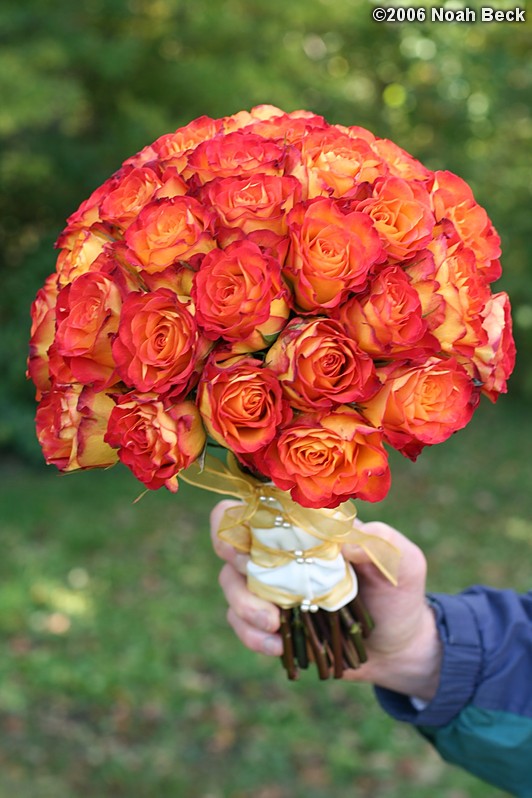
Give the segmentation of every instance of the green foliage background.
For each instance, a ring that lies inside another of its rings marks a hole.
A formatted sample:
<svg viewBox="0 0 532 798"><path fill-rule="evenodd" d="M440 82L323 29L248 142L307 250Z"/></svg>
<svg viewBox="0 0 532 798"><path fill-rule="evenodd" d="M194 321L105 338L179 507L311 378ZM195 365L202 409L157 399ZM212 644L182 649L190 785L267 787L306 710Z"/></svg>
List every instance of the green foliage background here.
<svg viewBox="0 0 532 798"><path fill-rule="evenodd" d="M531 24L375 24L365 0L5 0L0 4L0 453L0 510L2 545L0 592L0 732L0 798L69 798L83 796L142 798L335 798L349 793L363 798L494 797L500 793L446 766L411 732L377 711L370 691L337 684L317 687L313 677L288 686L278 664L242 650L225 623L225 608L215 581L218 568L206 534L209 499L185 488L175 497L161 491L132 506L140 487L124 469L60 478L44 471L33 431L34 393L24 376L31 300L56 263L53 243L68 216L123 160L157 137L202 114L219 117L260 103L313 110L333 122L362 125L399 143L432 168L448 168L468 180L502 236L504 274L499 286L512 295L519 362L510 384L511 397L492 407L486 402L468 430L423 455L419 463L393 462L394 484L388 501L360 510L364 517L381 517L410 532L428 553L432 590L457 590L474 581L528 589L532 513L529 404L532 393L532 288L530 254ZM515 2L497 2L496 8L515 8Z"/></svg>

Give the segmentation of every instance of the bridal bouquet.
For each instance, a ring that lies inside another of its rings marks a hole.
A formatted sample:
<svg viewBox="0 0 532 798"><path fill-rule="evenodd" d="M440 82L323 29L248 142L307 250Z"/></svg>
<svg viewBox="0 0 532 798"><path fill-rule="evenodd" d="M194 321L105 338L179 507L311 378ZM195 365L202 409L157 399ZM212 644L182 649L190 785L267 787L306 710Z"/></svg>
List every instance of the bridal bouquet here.
<svg viewBox="0 0 532 798"><path fill-rule="evenodd" d="M354 506L349 500L381 501L390 487L387 446L415 461L425 446L440 443L468 424L483 393L493 402L505 389L515 358L508 296L489 287L500 275L500 239L466 183L451 172L430 170L392 142L356 126L333 125L307 111L285 113L268 105L220 119L202 117L159 139L129 159L77 209L59 238L57 265L34 300L28 372L37 389L36 431L46 460L63 471L110 466L120 459L147 488L177 491L179 477L241 499L224 517L221 534L250 555L249 587L283 607L284 662L292 679L311 656L324 678L364 659L361 638L372 626L357 596L356 573L341 558L342 542L358 541L387 576L394 579L394 553L353 529ZM223 461L205 453L209 443L228 452Z"/></svg>

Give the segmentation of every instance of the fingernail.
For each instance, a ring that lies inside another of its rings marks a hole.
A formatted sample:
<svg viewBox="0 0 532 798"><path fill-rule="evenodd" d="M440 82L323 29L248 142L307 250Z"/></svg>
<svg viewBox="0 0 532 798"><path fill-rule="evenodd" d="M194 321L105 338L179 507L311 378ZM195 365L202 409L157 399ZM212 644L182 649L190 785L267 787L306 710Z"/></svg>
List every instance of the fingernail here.
<svg viewBox="0 0 532 798"><path fill-rule="evenodd" d="M264 639L263 645L263 649L264 653L269 655L280 656L282 653L282 641L278 637L270 635Z"/></svg>

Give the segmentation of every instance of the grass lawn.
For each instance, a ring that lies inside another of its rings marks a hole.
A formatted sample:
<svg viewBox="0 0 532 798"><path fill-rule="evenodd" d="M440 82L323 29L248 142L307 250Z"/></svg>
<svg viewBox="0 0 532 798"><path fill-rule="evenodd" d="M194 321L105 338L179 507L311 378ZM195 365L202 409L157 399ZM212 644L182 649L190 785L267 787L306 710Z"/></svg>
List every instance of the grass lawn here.
<svg viewBox="0 0 532 798"><path fill-rule="evenodd" d="M216 497L183 484L176 497L163 490L133 502L143 489L125 469L62 476L10 461L1 464L0 632L3 640L0 661L0 798L268 798L427 798L498 798L502 793L445 764L414 731L387 718L377 707L370 687L319 681L312 671L296 683L288 683L279 662L245 651L225 623L225 606L217 582L219 564L210 548L207 517ZM469 427L445 444L425 451L415 465L398 456L392 459L393 486L388 498L378 505L359 504L361 518L383 518L410 534L428 553L431 590L454 591L478 582L529 590L532 529L531 428L527 409L504 398L496 408L486 402Z"/></svg>

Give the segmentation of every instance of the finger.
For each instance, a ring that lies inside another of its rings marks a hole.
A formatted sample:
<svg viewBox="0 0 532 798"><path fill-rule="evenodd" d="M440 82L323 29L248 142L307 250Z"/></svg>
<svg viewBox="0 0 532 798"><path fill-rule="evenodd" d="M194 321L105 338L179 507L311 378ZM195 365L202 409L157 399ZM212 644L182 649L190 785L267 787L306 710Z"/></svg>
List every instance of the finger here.
<svg viewBox="0 0 532 798"><path fill-rule="evenodd" d="M245 578L230 564L226 564L220 572L219 581L227 601L234 614L242 620L262 632L276 632L280 625L280 615L278 607L250 592L247 586Z"/></svg>
<svg viewBox="0 0 532 798"><path fill-rule="evenodd" d="M258 629L254 626L248 623L236 614L232 608L228 609L227 618L229 623L243 644L249 649L256 652L274 656L281 656L283 649L283 645L280 635L276 634L268 634Z"/></svg>
<svg viewBox="0 0 532 798"><path fill-rule="evenodd" d="M220 539L218 532L221 520L226 510L231 507L239 504L239 502L229 500L225 500L216 504L210 515L210 523L212 544L216 554L223 560L233 564L241 573L245 573L246 565L248 557L240 553L232 546L228 543Z"/></svg>
<svg viewBox="0 0 532 798"><path fill-rule="evenodd" d="M392 526L380 521L363 522L356 518L354 524L355 528L360 530L366 534L378 537L388 542L398 550L400 554L398 577L399 582L418 582L422 581L426 572L426 559L420 548L412 541ZM355 565L362 566L363 572L370 576L378 576L378 571L372 567L372 561L359 545L348 544L343 547L342 551L345 558Z"/></svg>

